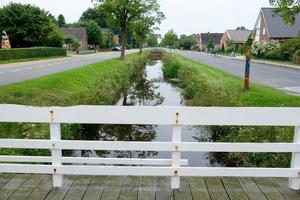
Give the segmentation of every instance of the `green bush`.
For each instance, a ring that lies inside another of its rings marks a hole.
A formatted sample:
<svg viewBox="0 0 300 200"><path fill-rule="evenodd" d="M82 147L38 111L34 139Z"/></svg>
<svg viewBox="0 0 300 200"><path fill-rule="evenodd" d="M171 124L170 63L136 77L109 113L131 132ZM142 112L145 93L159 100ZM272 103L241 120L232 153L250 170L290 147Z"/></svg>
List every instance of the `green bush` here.
<svg viewBox="0 0 300 200"><path fill-rule="evenodd" d="M43 47L39 47L41 48L26 48L6 49L0 49L0 60L7 60L18 59L37 58L42 57L61 56L66 56L66 50L61 48Z"/></svg>
<svg viewBox="0 0 300 200"><path fill-rule="evenodd" d="M283 54L281 53L279 48L277 48L273 50L266 53L263 57L264 59L275 60L284 61L288 61L289 59L289 55L285 54Z"/></svg>
<svg viewBox="0 0 300 200"><path fill-rule="evenodd" d="M163 57L164 62L163 69L163 74L166 79L175 78L177 78L178 71L180 67L180 64L177 60L176 62L176 58L172 56L165 53Z"/></svg>

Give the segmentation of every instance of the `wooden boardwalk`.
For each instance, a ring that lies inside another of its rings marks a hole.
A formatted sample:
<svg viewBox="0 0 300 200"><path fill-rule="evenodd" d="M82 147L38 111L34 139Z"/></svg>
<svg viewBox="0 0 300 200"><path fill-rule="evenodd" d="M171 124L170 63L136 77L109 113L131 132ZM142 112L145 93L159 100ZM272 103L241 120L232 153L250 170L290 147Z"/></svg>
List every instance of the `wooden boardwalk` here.
<svg viewBox="0 0 300 200"><path fill-rule="evenodd" d="M62 188L52 188L52 176L48 175L12 174L0 174L0 200L40 200L44 199L49 200L58 200L62 199L71 200L126 200L130 199L151 200L157 199L158 200L187 200L191 199L196 200L246 200L250 199L257 200L300 200L300 192L291 190L287 186L288 184L286 179L276 178L182 178L180 190L176 190L172 191L170 187L170 178L160 177L128 177L74 176L64 176L64 184Z"/></svg>

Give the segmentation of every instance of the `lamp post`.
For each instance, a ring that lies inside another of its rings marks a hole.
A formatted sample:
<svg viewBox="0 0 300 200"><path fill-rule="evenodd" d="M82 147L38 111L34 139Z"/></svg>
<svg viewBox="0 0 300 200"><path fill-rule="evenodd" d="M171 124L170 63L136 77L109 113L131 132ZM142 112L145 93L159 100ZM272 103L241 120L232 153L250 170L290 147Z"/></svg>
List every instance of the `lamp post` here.
<svg viewBox="0 0 300 200"><path fill-rule="evenodd" d="M245 71L244 84L244 90L248 90L250 89L249 85L250 79L250 68L251 64L250 66L251 58L253 57L253 53L251 50L247 52L246 55Z"/></svg>

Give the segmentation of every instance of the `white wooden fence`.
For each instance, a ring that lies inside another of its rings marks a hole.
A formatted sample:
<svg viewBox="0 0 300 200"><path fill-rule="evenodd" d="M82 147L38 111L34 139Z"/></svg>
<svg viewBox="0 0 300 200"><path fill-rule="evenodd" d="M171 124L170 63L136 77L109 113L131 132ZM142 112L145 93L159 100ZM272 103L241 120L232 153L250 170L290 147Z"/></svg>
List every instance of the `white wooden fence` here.
<svg viewBox="0 0 300 200"><path fill-rule="evenodd" d="M181 176L202 176L262 177L290 177L289 188L300 189L300 108L231 108L185 107L126 107L104 106L82 106L62 108L58 107L43 108L13 105L0 105L0 122L48 123L50 123L51 140L15 139L0 139L0 148L51 149L52 157L30 156L0 156L0 172L11 173L30 173L53 174L53 183L55 187L63 186L63 174L84 175L105 175L120 176L124 175L137 176L172 176L171 185L173 189L179 188ZM181 125L234 125L257 126L291 126L295 127L294 143L215 143L181 142ZM124 124L147 125L173 125L173 139L169 142L141 142L89 141L69 141L61 140L60 123L101 124ZM187 160L181 160L181 152L289 152L293 153L291 168L236 168L214 167L185 167ZM172 159L136 159L114 158L88 158L62 157L62 150L96 150L139 151L167 151L172 152ZM77 163L97 164L99 165L62 165L68 163ZM99 164L116 164L112 166L104 166Z"/></svg>

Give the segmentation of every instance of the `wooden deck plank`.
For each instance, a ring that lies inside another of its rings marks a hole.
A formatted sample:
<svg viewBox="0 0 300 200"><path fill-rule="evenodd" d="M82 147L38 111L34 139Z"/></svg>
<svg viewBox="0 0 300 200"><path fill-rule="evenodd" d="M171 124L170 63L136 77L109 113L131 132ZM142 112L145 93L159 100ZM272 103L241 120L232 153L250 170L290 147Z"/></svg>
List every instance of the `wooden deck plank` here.
<svg viewBox="0 0 300 200"><path fill-rule="evenodd" d="M223 184L224 185L231 200L247 200L249 199L247 195L240 184L236 178L232 177L224 177L220 180L222 180Z"/></svg>
<svg viewBox="0 0 300 200"><path fill-rule="evenodd" d="M210 196L212 200L218 200L220 199L225 200L229 200L228 194L227 194L226 190L223 185L220 178L216 178L208 177L210 178L205 178L205 180Z"/></svg>
<svg viewBox="0 0 300 200"><path fill-rule="evenodd" d="M28 197L26 200L31 200L44 199L52 189L53 188L52 177L51 175L45 175L44 179L40 182L40 183Z"/></svg>
<svg viewBox="0 0 300 200"><path fill-rule="evenodd" d="M191 189L190 187L188 178L184 178L186 177L182 178L181 177L181 181L179 190L175 190L173 191L174 193L174 199L177 200L183 200L192 199Z"/></svg>
<svg viewBox="0 0 300 200"><path fill-rule="evenodd" d="M22 184L32 175L28 174L18 174L16 175L0 189L0 200L7 200Z"/></svg>
<svg viewBox="0 0 300 200"><path fill-rule="evenodd" d="M45 199L48 200L60 200L64 199L65 196L73 183L76 178L76 176L64 176L64 180L63 185L61 188L53 188L48 194ZM52 184L52 181L51 182Z"/></svg>
<svg viewBox="0 0 300 200"><path fill-rule="evenodd" d="M189 180L191 191L193 199L194 200L209 200L211 199L206 186L204 178L200 177L190 177Z"/></svg>
<svg viewBox="0 0 300 200"><path fill-rule="evenodd" d="M103 176L94 176L91 181L87 189L83 198L83 200L100 200L104 190L104 186L107 179L107 177Z"/></svg>
<svg viewBox="0 0 300 200"><path fill-rule="evenodd" d="M242 177L238 178L237 179L241 185L247 195L249 199L254 200L267 200L266 196L263 193L256 183L254 182L252 178Z"/></svg>
<svg viewBox="0 0 300 200"><path fill-rule="evenodd" d="M0 174L0 188L1 188L11 180L15 175L16 174Z"/></svg>
<svg viewBox="0 0 300 200"><path fill-rule="evenodd" d="M276 189L271 181L265 178L254 178L254 180L261 190L265 195L268 199L277 200L285 200L284 196Z"/></svg>
<svg viewBox="0 0 300 200"><path fill-rule="evenodd" d="M111 176L110 178L109 176L105 184L103 193L101 197L101 200L115 200L119 199L121 189L123 180L123 177L119 177Z"/></svg>
<svg viewBox="0 0 300 200"><path fill-rule="evenodd" d="M298 191L293 190L288 187L288 184L284 179L280 178L270 178L270 180L274 185L277 189L279 191L280 191L283 196L288 200L298 200L300 199L300 195Z"/></svg>
<svg viewBox="0 0 300 200"><path fill-rule="evenodd" d="M140 177L135 177L127 176L125 177L124 177L121 191L120 195L119 200L133 200L138 199L138 194L140 182Z"/></svg>
<svg viewBox="0 0 300 200"><path fill-rule="evenodd" d="M30 195L43 179L44 177L44 175L43 175L36 174L31 176L9 197L9 200L20 200L25 199Z"/></svg>
<svg viewBox="0 0 300 200"><path fill-rule="evenodd" d="M156 184L156 177L141 177L140 182L138 197L138 200L155 200Z"/></svg>
<svg viewBox="0 0 300 200"><path fill-rule="evenodd" d="M171 188L171 178L169 177L157 177L156 188L157 188L156 195L156 200L173 200L173 190Z"/></svg>
<svg viewBox="0 0 300 200"><path fill-rule="evenodd" d="M90 176L78 176L74 182L71 186L64 199L67 200L81 200L83 197L87 189L89 184L91 181L92 177Z"/></svg>

